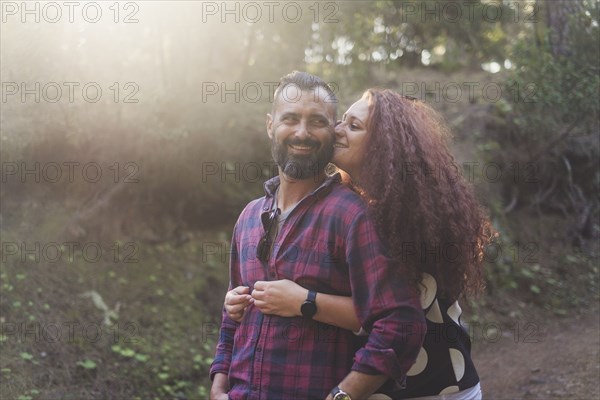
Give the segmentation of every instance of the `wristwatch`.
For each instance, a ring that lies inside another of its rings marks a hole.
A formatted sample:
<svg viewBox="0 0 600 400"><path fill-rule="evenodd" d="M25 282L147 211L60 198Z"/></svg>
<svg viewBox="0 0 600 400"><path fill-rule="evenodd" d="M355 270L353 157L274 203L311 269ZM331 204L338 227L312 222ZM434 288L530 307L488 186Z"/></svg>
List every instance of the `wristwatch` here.
<svg viewBox="0 0 600 400"><path fill-rule="evenodd" d="M331 392L331 394L333 398L333 400L352 400L349 394L340 389L337 385Z"/></svg>
<svg viewBox="0 0 600 400"><path fill-rule="evenodd" d="M309 290L306 301L301 305L301 312L302 316L308 319L312 319L312 317L316 314L317 310L317 307L315 301L317 293L314 291Z"/></svg>

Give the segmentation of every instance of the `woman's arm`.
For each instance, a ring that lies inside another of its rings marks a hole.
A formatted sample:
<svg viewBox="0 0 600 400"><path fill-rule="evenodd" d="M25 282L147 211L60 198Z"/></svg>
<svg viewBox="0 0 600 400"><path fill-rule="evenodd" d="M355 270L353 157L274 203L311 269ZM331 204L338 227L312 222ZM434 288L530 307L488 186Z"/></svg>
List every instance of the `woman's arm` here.
<svg viewBox="0 0 600 400"><path fill-rule="evenodd" d="M272 314L286 317L301 316L301 305L306 301L308 290L290 280L285 279L274 281L257 281L252 292L252 298L251 302L262 312L266 314ZM360 323L356 315L351 297L349 297L318 293L315 300L317 307L317 312L313 318L318 321L354 331L359 331L361 327Z"/></svg>

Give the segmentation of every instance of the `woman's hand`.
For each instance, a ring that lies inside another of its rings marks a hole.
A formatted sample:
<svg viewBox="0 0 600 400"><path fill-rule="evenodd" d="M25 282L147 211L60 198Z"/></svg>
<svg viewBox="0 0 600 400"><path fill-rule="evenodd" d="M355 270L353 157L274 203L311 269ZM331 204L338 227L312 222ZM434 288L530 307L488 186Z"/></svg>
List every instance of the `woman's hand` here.
<svg viewBox="0 0 600 400"><path fill-rule="evenodd" d="M257 281L252 292L253 303L263 314L272 314L284 317L288 317L301 316L301 306L307 298L308 290L290 280L284 279L275 281Z"/></svg>
<svg viewBox="0 0 600 400"><path fill-rule="evenodd" d="M243 318L244 312L249 305L252 299L250 292L249 287L243 286L239 286L231 290L226 293L224 306L226 310L229 317L236 322L240 322Z"/></svg>

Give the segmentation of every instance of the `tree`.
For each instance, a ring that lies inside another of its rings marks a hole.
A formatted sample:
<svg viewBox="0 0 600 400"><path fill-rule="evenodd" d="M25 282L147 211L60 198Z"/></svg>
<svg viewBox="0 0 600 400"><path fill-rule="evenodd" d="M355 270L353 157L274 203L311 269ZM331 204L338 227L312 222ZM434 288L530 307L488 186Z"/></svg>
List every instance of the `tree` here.
<svg viewBox="0 0 600 400"><path fill-rule="evenodd" d="M581 19L585 14L585 9L583 0L545 0L543 6L546 10L546 22L548 30L548 38L551 51L554 57L567 56L571 53L569 48L572 41L571 36L572 30L569 23L569 18Z"/></svg>

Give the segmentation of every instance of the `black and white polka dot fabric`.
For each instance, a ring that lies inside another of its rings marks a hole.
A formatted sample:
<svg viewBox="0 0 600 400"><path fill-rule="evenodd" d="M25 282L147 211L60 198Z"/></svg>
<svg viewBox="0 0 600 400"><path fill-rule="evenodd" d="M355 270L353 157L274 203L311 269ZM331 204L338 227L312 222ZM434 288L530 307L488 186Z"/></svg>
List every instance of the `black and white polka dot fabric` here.
<svg viewBox="0 0 600 400"><path fill-rule="evenodd" d="M386 394L393 399L403 399L429 396L450 395L470 389L478 388L479 378L471 358L471 343L467 330L462 326L460 321L462 310L457 302L438 297L437 282L432 275L424 273L421 283L421 302L427 321L427 333L422 347L414 364L407 374L406 388Z"/></svg>

